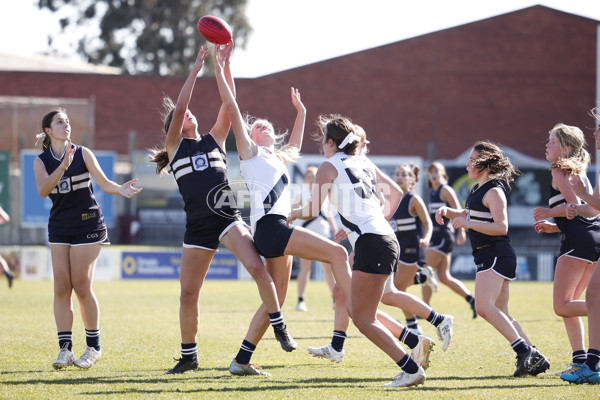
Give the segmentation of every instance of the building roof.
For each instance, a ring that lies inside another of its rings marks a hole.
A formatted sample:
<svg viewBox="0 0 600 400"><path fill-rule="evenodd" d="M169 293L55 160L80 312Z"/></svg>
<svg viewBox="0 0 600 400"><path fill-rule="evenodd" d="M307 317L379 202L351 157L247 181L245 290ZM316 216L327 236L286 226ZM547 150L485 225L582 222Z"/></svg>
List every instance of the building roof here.
<svg viewBox="0 0 600 400"><path fill-rule="evenodd" d="M0 52L0 71L22 71L45 72L83 73L102 74L109 74L116 75L123 73L120 68L98 65L75 61L70 59L57 57L43 54L27 55L4 53Z"/></svg>

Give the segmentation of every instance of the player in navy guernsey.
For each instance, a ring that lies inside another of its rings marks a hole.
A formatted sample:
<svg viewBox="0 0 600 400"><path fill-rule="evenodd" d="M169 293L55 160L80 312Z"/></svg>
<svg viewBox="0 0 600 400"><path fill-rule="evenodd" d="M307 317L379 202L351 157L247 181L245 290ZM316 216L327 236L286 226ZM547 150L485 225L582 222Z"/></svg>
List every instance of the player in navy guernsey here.
<svg viewBox="0 0 600 400"><path fill-rule="evenodd" d="M216 76L220 94L230 116L240 159L240 169L251 196L251 212L250 219L255 245L258 250L265 258L268 269L273 275L281 302L286 297L291 271L292 256L324 262L331 265L336 281L340 282L339 276L349 272L346 252L344 248L328 239L317 235L301 227L288 226L287 218L291 210L290 183L286 165L298 156L302 143L306 114L298 89L291 88L291 100L296 112L296 118L287 146L280 147L283 136L276 136L272 124L265 119L256 119L248 129L242 116L233 93L226 83L223 67L229 58L232 49L230 45L218 48L214 58ZM229 370L233 375L269 375L258 367L248 364L253 351L263 335L268 320L264 307L260 307L251 322L247 335L238 353L231 363Z"/></svg>
<svg viewBox="0 0 600 400"><path fill-rule="evenodd" d="M473 318L477 317L473 296L464 284L451 275L451 255L455 243L461 245L465 243L466 237L463 229L459 229L455 241L455 230L449 220L445 219L442 225L434 224L430 244L426 251L426 261L437 273L440 282L444 284L457 294L462 297L469 303L473 313ZM440 207L445 206L452 208L460 208L460 204L454 190L448 183L448 178L444 166L438 162L433 162L428 169L428 185L432 188L428 206L431 219L435 219L435 213ZM423 285L422 289L424 302L431 303L432 292L431 288Z"/></svg>
<svg viewBox="0 0 600 400"><path fill-rule="evenodd" d="M429 244L432 232L432 222L422 198L414 190L418 181L419 168L413 164L400 164L396 169L394 178L396 182L404 192L401 202L389 222L395 233L401 249L398 268L394 276L394 286L405 293L410 285L419 283L430 286L433 291L437 291L437 283L431 267L426 266L425 251ZM404 310L408 328L419 335L423 333L415 315Z"/></svg>
<svg viewBox="0 0 600 400"><path fill-rule="evenodd" d="M208 54L208 47L202 46L199 51L196 61L181 90L176 105L167 97L163 101L165 109L164 126L166 136L164 149L153 149L152 161L156 163L159 174L169 166L174 175L184 202L186 214L186 225L180 271L181 296L180 302L181 357L168 374L177 374L198 368L198 350L196 340L199 322L199 294L214 254L221 242L237 257L255 280L265 309L268 313L277 339L284 350L291 351L290 340L285 326L273 280L255 249L250 235L237 210L231 206L233 201L226 174L225 142L230 126L229 116L225 108L221 107L215 124L207 134L199 135L196 119L188 108L196 79ZM228 61L225 69L227 77L227 85L235 91Z"/></svg>
<svg viewBox="0 0 600 400"><path fill-rule="evenodd" d="M567 219L568 204L577 205L581 203L570 184L572 178L578 175L585 184L586 192L591 193L592 189L585 172L591 158L585 148L585 137L579 128L558 123L550 132L546 148L546 159L551 162L552 184L549 202L550 208L536 207L533 214L535 220L534 227L537 232L560 232L561 242L559 258L557 259L554 278L553 305L555 313L563 319L572 351L572 363L562 374L573 372L586 364L587 354L584 339L584 328L581 317L587 315L586 303L579 299L587 286L600 254L600 220L595 210L588 216L577 216L572 219ZM545 220L553 216L555 224Z"/></svg>
<svg viewBox="0 0 600 400"><path fill-rule="evenodd" d="M549 368L549 362L532 344L516 320L508 314L509 284L516 276L516 257L507 235L508 229L507 204L506 192L509 185L519 173L497 145L490 142L476 142L471 152L467 164L467 171L470 178L477 180L466 201L466 209L458 209L441 206L436 213L435 220L440 225L444 223L444 217L452 220L453 227L468 229L474 259L477 269L475 284L476 305L478 314L489 323L509 341L516 354L516 369L513 375L517 377L528 375L536 376Z"/></svg>
<svg viewBox="0 0 600 400"><path fill-rule="evenodd" d="M595 267L588 284L586 292L585 301L588 319L588 329L589 347L587 351L587 359L584 363L570 371L563 372L560 378L570 383L581 384L585 383L594 384L600 384L600 269ZM593 216L600 212L600 173L597 178L596 185L593 194L590 194L586 187L583 177L576 175L572 176L570 180L570 184L576 195L586 204L571 203L567 208L567 218L573 219L578 215L589 215ZM600 150L600 129L596 129L594 133L596 150ZM600 123L600 109L595 108L589 113L596 119L596 123Z"/></svg>
<svg viewBox="0 0 600 400"><path fill-rule="evenodd" d="M67 114L63 109L56 109L43 116L42 125L43 132L37 136L42 142L43 152L34 160L34 167L37 189L41 197L49 197L52 202L48 227L48 240L51 252L54 283L54 312L58 333L60 351L57 359L53 364L54 369L62 369L72 365L85 369L89 368L101 358L99 308L98 302L92 288L92 280L96 263L102 244L109 243L106 227L102 213L93 193L91 177L104 192L131 198L141 190L132 186L136 179L120 185L108 179L100 167L94 154L86 147L73 145L70 138L71 128ZM73 291L77 296L82 313L86 336L86 348L80 358L76 359L72 349L72 334L73 318L72 297Z"/></svg>

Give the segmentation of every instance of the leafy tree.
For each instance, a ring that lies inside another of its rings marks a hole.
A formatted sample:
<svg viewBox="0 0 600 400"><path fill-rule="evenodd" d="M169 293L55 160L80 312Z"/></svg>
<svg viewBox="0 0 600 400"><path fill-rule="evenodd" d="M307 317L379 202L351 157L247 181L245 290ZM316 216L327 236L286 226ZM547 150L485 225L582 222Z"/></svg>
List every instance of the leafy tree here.
<svg viewBox="0 0 600 400"><path fill-rule="evenodd" d="M236 46L244 48L247 38L252 30L245 15L246 0L38 0L38 8L73 17L61 17L59 21L61 28L61 35L69 35L77 41L77 52L92 63L123 68L127 73L135 74L186 75L195 59L200 45L207 43L197 30L197 20L204 15L215 15L227 21L232 29ZM92 28L96 24L99 28L94 32ZM209 73L213 70L211 64L207 69ZM49 37L50 47L54 38Z"/></svg>

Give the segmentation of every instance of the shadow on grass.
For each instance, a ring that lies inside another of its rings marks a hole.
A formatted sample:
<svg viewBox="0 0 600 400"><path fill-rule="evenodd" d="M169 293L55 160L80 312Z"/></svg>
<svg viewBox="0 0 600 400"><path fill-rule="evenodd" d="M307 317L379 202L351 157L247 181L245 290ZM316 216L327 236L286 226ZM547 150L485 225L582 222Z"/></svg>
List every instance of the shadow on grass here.
<svg viewBox="0 0 600 400"><path fill-rule="evenodd" d="M168 393L246 393L270 391L285 391L327 388L331 390L346 390L349 386L356 389L381 390L403 390L407 389L385 389L381 386L385 383L390 382L391 378L373 377L359 379L350 376L346 378L315 378L303 379L291 382L287 379L282 380L274 378L252 376L242 377L229 375L226 368L200 368L199 372L213 372L208 376L203 376L196 372L189 372L179 375L139 376L140 371L131 371L138 374L133 376L107 376L85 377L79 373L75 376L66 376L61 379L35 379L7 381L2 382L3 385L22 385L26 384L39 385L71 385L75 386L88 385L121 385L130 387L122 387L117 390L94 390L90 388L80 393L84 395L124 395L129 394L136 395ZM532 381L531 379L516 379L506 376L484 376L480 377L447 376L429 378L425 385L409 389L430 392L446 392L455 391L465 393L478 390L496 390L501 391L526 388L533 388L550 385L547 380ZM137 385L152 385L159 384L161 388L141 387L131 387ZM464 386L448 386L444 384L452 382L462 382ZM493 382L511 379L510 383ZM274 366L273 369L282 368L284 366ZM203 385L200 389L192 386ZM187 384L190 388L180 387ZM374 382L377 386L373 387Z"/></svg>
<svg viewBox="0 0 600 400"><path fill-rule="evenodd" d="M353 378L343 379L317 379L303 380L293 384L288 381L279 381L268 378L261 378L260 385L256 381L257 377L246 377L253 380L254 385L242 387L192 388L188 390L179 388L167 389L169 388L155 389L131 388L114 391L93 391L81 393L91 395L140 394L175 393L225 393L246 392L283 391L327 388L331 390L346 390L350 387L366 389L380 389L371 387L370 383L383 381L387 382L390 380L372 379L358 379ZM381 384L381 390L409 390L431 392L448 391L455 391L466 392L474 390L497 390L504 394L506 389L525 388L536 388L540 385L530 383L524 384L503 384L491 385L483 383L479 385L469 385L461 387L431 386L426 385L410 388L396 388L386 389ZM228 384L222 379L215 379L215 385ZM493 379L507 379L503 377L491 377L479 378L480 380ZM237 377L232 379L238 381L242 379L247 382L247 379ZM447 379L456 379L455 376Z"/></svg>
<svg viewBox="0 0 600 400"><path fill-rule="evenodd" d="M16 371L0 371L0 375L6 375L25 374L30 374L34 373L37 374L46 372L50 372L47 370L38 370L24 371L18 370Z"/></svg>

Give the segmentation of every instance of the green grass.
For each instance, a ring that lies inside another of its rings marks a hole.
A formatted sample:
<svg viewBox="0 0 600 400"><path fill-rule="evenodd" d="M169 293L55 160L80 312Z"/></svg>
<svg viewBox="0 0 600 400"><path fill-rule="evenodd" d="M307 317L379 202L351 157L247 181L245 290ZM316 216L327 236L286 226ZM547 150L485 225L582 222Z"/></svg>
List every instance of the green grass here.
<svg viewBox="0 0 600 400"><path fill-rule="evenodd" d="M291 282L288 302L283 309L289 330L299 343L299 349L291 353L283 352L269 330L255 352L252 360L273 374L272 378L230 376L228 365L238 350L251 317L259 303L257 289L252 281L206 281L200 301L201 315L198 343L200 362L198 371L175 376L163 373L174 365L172 357L178 357L180 340L178 317L179 284L175 281L120 281L95 283L95 290L100 302L103 357L90 371L71 369L55 372L50 365L59 353L52 309L52 281L28 282L16 281L11 291L0 280L0 398L5 399L141 399L231 398L242 399L381 399L402 397L406 399L506 399L597 398L599 387L589 385L568 385L553 374L569 362L571 352L562 322L552 311L552 283L511 283L511 311L540 350L551 360L551 370L537 377L512 378L515 356L506 340L481 318L472 321L467 303L444 287L434 296L433 305L438 312L452 314L456 317L454 342L446 353L436 346L424 386L405 389L388 389L381 387L400 371L395 364L351 325L346 343L346 359L340 364L310 357L305 350L306 346L324 345L330 342L333 315L331 298L324 282L311 281L308 286L306 300L310 312L295 312L296 282ZM74 351L79 357L85 345L84 331L77 303L74 299L75 314L74 335ZM421 321L425 334L436 339L435 330L429 323ZM399 319L403 318L400 309L382 308ZM473 291L473 282L466 283Z"/></svg>

